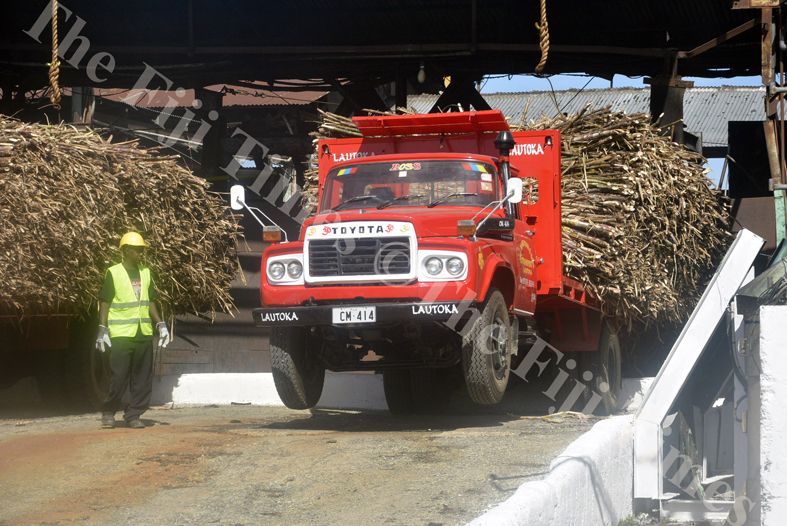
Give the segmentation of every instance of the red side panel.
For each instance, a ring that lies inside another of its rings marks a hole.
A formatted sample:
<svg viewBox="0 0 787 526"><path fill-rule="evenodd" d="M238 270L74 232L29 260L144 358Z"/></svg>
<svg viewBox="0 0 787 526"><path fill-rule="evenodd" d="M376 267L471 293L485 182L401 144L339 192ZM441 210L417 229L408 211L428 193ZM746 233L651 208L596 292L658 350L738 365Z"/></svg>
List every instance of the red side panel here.
<svg viewBox="0 0 787 526"><path fill-rule="evenodd" d="M521 209L524 213L528 229L534 232L535 257L537 282L537 291L539 295L559 293L563 287L561 199L561 163L560 156L561 148L559 131L539 131L537 132L517 132L513 134L517 146L511 151L510 160L512 168L518 169L518 176L523 179L524 195ZM528 186L534 190L537 185L537 202L527 203Z"/></svg>
<svg viewBox="0 0 787 526"><path fill-rule="evenodd" d="M477 134L504 131L509 131L509 125L501 111L497 110L492 111L439 113L420 115L403 115L360 117L353 118L354 123L365 137L394 136L433 134Z"/></svg>

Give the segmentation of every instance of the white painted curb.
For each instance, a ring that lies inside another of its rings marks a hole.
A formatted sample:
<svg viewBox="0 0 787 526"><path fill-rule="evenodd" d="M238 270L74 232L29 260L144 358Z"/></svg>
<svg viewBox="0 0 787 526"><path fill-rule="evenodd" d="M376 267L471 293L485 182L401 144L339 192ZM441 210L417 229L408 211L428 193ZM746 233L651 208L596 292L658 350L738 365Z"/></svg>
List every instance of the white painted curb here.
<svg viewBox="0 0 787 526"><path fill-rule="evenodd" d="M199 373L199 374L165 375L160 378L155 377L151 405L173 404L185 406L217 404L215 405L229 405L234 402L238 403L268 406L279 406L283 405L276 391L271 373ZM337 374L327 373L323 392L317 407L337 409L354 409L387 410L382 384L382 375L341 373Z"/></svg>
<svg viewBox="0 0 787 526"><path fill-rule="evenodd" d="M151 405L162 405L168 403L179 405L228 405L232 402L266 406L279 406L283 405L276 391L271 373L196 373L198 374L166 375L155 378ZM382 383L382 375L362 373L327 373L323 392L317 407L337 409L354 409L387 410ZM623 379L619 401L619 410L629 412L636 411L654 378Z"/></svg>
<svg viewBox="0 0 787 526"><path fill-rule="evenodd" d="M549 473L546 479L523 484L512 497L472 522L469 526L515 526L519 525L538 526L611 526L632 513L633 477L633 416L624 415L599 422L587 433L570 444L566 450L551 463Z"/></svg>

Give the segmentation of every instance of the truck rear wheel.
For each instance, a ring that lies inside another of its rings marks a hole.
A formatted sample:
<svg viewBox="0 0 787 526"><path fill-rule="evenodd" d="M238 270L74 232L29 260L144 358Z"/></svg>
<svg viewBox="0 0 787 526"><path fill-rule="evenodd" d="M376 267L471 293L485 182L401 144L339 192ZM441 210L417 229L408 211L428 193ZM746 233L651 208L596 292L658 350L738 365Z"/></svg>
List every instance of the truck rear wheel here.
<svg viewBox="0 0 787 526"><path fill-rule="evenodd" d="M33 369L39 395L43 403L47 406L47 410L57 414L65 413L69 409L67 385L64 370L65 359L63 350L36 350L29 356L34 359Z"/></svg>
<svg viewBox="0 0 787 526"><path fill-rule="evenodd" d="M386 401L390 412L395 415L408 415L414 413L414 403L412 391L411 377L409 369L387 370L383 371L383 384Z"/></svg>
<svg viewBox="0 0 787 526"><path fill-rule="evenodd" d="M320 399L324 384L325 370L316 360L310 350L312 341L307 327L275 327L271 329L270 342L270 351L271 365L274 382L278 393L283 403L291 409L307 409L315 406Z"/></svg>
<svg viewBox="0 0 787 526"><path fill-rule="evenodd" d="M94 318L87 320L74 320L71 325L69 348L65 354L65 378L70 404L74 410L91 411L97 411L103 401L108 395L112 374L109 362L109 352L103 353L96 349L95 344L98 328L98 320Z"/></svg>
<svg viewBox="0 0 787 526"><path fill-rule="evenodd" d="M608 319L603 321L598 352L580 352L580 375L588 371L594 375L588 384L590 391L588 399L594 392L601 396L602 401L596 411L605 414L611 414L615 412L622 382L621 359L621 350L617 335Z"/></svg>
<svg viewBox="0 0 787 526"><path fill-rule="evenodd" d="M508 382L510 371L511 347L508 343L509 333L509 314L503 295L499 290L491 288L480 314L474 322L471 329L463 338L462 351L463 372L470 397L476 403L486 405L498 403L502 400Z"/></svg>

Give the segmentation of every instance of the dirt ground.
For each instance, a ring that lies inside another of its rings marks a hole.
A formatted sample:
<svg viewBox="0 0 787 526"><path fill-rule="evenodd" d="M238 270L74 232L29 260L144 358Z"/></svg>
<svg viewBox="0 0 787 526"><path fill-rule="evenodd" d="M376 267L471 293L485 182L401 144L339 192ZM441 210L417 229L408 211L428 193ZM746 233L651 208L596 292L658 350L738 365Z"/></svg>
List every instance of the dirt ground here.
<svg viewBox="0 0 787 526"><path fill-rule="evenodd" d="M260 525L340 524L445 525L464 524L513 494L520 484L545 477L550 461L592 425L569 418L563 424L523 418L509 413L395 417L388 413L321 410L301 411L259 406L216 406L151 410L142 417L149 428L131 431L121 421L116 429L100 429L98 414L46 417L35 410L3 410L0 405L0 525L176 525L197 524Z"/></svg>

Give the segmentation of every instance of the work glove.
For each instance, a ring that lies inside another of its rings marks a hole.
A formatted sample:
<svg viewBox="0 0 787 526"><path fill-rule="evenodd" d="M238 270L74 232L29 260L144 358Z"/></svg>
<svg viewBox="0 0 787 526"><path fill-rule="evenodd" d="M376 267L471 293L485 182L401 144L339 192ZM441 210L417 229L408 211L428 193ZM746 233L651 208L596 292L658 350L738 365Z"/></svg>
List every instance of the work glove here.
<svg viewBox="0 0 787 526"><path fill-rule="evenodd" d="M171 337L168 330L165 322L160 322L157 324L159 335L159 341L158 343L159 347L164 348L171 342Z"/></svg>
<svg viewBox="0 0 787 526"><path fill-rule="evenodd" d="M111 343L108 328L102 325L99 325L99 330L96 342L96 348L102 352L105 352L107 347L111 347Z"/></svg>

